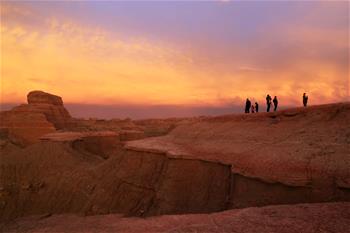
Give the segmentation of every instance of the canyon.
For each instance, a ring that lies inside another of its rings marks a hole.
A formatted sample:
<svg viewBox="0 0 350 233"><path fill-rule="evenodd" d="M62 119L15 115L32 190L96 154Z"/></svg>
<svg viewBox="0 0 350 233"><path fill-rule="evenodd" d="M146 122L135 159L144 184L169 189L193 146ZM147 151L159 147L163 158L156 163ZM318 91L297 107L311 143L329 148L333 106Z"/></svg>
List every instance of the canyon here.
<svg viewBox="0 0 350 233"><path fill-rule="evenodd" d="M72 117L65 108L61 97L40 91L32 91L27 96L28 103L0 113L0 230L6 231L41 232L89 232L89 227L84 230L81 226L86 224L97 231L139 232L142 228L152 232L280 232L282 226L292 229L288 232L314 232L317 225L328 232L345 232L350 220L349 204L350 198L350 103L341 103L290 109L268 113L227 115L212 117L206 116L187 118L133 120L129 119L79 119ZM320 223L316 216L322 216L335 224ZM72 228L61 226L67 220Z"/></svg>

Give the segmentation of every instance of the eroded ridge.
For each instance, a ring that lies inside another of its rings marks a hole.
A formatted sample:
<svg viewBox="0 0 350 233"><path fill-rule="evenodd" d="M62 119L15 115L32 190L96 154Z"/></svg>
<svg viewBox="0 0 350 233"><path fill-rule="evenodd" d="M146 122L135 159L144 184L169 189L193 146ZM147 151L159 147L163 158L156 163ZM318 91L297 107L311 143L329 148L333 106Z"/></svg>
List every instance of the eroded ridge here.
<svg viewBox="0 0 350 233"><path fill-rule="evenodd" d="M339 201L350 201L349 182L349 129L340 122L349 119L349 104L339 104L315 108L288 110L276 113L248 116L232 116L209 118L203 118L178 125L165 136L135 140L134 133L129 137L122 136L117 132L102 131L74 132L55 132L38 137L41 141L19 147L8 140L1 144L0 165L0 218L6 220L28 215L43 214L81 213L88 215L119 213L129 216L147 216L168 214L209 213L235 208L281 204Z"/></svg>
<svg viewBox="0 0 350 233"><path fill-rule="evenodd" d="M3 156L3 162L0 167L1 219L8 219L23 216L50 213L58 214L63 213L81 213L89 215L115 213L120 213L130 216L147 216L169 214L200 213L218 212L226 209L277 204L285 204L311 202L349 200L349 191L345 189L336 190L331 193L324 192L308 187L294 187L279 183L269 183L256 179L243 176L232 172L231 165L195 159L173 158L161 153L126 150L120 147L109 153L108 160L92 153L83 153L75 148L71 142L57 142L45 141Z"/></svg>

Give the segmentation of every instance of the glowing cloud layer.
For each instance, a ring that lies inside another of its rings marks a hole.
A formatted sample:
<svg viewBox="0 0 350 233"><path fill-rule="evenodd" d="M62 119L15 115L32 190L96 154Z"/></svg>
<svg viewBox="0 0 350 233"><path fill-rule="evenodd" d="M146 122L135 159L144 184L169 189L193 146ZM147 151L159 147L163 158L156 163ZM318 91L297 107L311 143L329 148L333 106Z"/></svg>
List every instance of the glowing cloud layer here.
<svg viewBox="0 0 350 233"><path fill-rule="evenodd" d="M298 104L302 93L306 91L311 97L312 103L323 103L347 100L349 94L348 69L349 62L348 53L349 48L347 23L332 25L323 25L321 20L329 6L315 4L311 13L294 21L279 22L256 27L253 35L241 39L244 30L228 21L224 28L235 28L231 34L232 44L225 40L225 34L204 34L207 38L195 35L188 34L180 29L186 25L179 25L179 37L172 35L170 40L164 40L164 35L150 37L146 35L130 36L125 28L111 30L107 27L91 25L75 16L59 14L44 15L32 5L5 3L1 2L1 102L21 102L26 93L35 88L58 94L64 97L65 102L102 104L124 104L215 105L224 105L231 102L239 104L247 97L262 101L267 92L278 96L287 104ZM336 21L347 22L346 11L337 12L343 7L337 5L328 11L331 18L340 17ZM201 27L222 27L222 23L216 25L214 19ZM225 2L225 4L217 3L220 7L232 7L235 2ZM201 13L201 3L198 3L197 11L193 12L193 17Z"/></svg>

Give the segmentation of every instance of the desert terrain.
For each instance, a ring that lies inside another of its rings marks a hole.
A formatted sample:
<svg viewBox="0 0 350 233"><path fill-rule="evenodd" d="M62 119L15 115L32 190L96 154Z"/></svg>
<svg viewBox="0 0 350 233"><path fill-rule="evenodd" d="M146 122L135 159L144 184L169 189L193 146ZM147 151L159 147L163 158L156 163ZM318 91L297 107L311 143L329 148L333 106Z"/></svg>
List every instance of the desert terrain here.
<svg viewBox="0 0 350 233"><path fill-rule="evenodd" d="M5 232L338 232L349 232L350 216L350 102L287 109L275 112L252 114L236 114L212 117L206 116L187 118L148 119L142 120L120 119L105 120L101 119L79 119L72 117L65 107L61 97L40 91L32 91L27 96L27 103L0 113L0 231Z"/></svg>

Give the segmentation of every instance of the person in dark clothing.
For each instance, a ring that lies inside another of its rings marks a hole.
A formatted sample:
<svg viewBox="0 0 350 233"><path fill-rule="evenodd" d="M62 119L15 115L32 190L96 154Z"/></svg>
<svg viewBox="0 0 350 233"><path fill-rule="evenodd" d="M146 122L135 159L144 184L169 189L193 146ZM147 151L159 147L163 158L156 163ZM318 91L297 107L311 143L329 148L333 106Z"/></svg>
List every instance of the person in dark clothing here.
<svg viewBox="0 0 350 233"><path fill-rule="evenodd" d="M274 107L274 111L278 110L277 109L278 103L277 96L275 96L273 100Z"/></svg>
<svg viewBox="0 0 350 233"><path fill-rule="evenodd" d="M255 111L257 114L259 110L259 106L257 102L255 102Z"/></svg>
<svg viewBox="0 0 350 233"><path fill-rule="evenodd" d="M246 100L245 113L249 113L250 111L251 105L251 101L247 98Z"/></svg>
<svg viewBox="0 0 350 233"><path fill-rule="evenodd" d="M307 105L308 99L308 97L305 92L303 95L303 104L305 108Z"/></svg>
<svg viewBox="0 0 350 233"><path fill-rule="evenodd" d="M251 113L255 113L255 109L253 104L251 107Z"/></svg>
<svg viewBox="0 0 350 233"><path fill-rule="evenodd" d="M267 108L267 112L271 111L270 110L271 104L271 99L272 99L270 95L268 94L267 93L266 100Z"/></svg>

